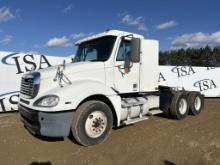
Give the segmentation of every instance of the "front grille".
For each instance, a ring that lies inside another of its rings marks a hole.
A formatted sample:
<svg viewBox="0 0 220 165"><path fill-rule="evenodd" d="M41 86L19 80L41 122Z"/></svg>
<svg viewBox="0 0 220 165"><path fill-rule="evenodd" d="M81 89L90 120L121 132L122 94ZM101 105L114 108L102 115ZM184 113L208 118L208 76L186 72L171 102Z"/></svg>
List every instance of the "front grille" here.
<svg viewBox="0 0 220 165"><path fill-rule="evenodd" d="M21 84L21 86L20 93L27 96L32 97L34 90L34 78L26 78L22 77Z"/></svg>
<svg viewBox="0 0 220 165"><path fill-rule="evenodd" d="M24 75L23 76L21 80L21 82L20 93L26 98L34 98L37 94L39 89L40 81L40 73L38 72L31 72L33 73L29 73Z"/></svg>

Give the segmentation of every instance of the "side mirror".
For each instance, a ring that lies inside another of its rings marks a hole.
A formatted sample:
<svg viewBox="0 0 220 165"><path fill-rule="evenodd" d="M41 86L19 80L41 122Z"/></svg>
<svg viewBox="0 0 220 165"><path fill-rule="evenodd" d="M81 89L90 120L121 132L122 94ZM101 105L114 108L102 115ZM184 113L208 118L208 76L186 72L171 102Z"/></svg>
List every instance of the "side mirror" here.
<svg viewBox="0 0 220 165"><path fill-rule="evenodd" d="M140 39L138 38L132 38L131 43L131 61L134 62L139 62L140 60Z"/></svg>

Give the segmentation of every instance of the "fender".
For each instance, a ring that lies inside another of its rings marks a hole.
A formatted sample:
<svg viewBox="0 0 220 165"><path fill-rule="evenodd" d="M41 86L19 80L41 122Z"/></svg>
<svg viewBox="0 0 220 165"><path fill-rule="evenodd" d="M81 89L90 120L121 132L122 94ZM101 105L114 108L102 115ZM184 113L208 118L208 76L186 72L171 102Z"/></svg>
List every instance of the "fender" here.
<svg viewBox="0 0 220 165"><path fill-rule="evenodd" d="M60 88L56 88L56 90L53 90L53 94L57 94L62 100L65 100L65 102L70 101L68 102L72 102L71 105L72 109L76 109L78 106L82 101L90 96L95 95L103 95L107 97L115 96L118 94L109 87L105 86L106 85L102 83L97 81L91 80L79 80L81 81L76 81L71 84L71 85L64 87L61 91Z"/></svg>
<svg viewBox="0 0 220 165"><path fill-rule="evenodd" d="M76 109L81 102L87 98L94 95L102 95L108 98L114 107L117 118L117 121L120 122L120 112L121 106L120 108L121 103L121 99L114 90L107 86L101 82L93 80L77 80L79 81L75 81L70 85L65 86L61 88L62 87L57 87L49 90L49 91L43 93L35 98L31 104L34 106L33 103L40 98L47 95L55 95L59 96L60 102L59 100L59 104L55 107L48 108L40 107L35 106L35 109L39 111L50 112L55 112L69 110L76 110Z"/></svg>

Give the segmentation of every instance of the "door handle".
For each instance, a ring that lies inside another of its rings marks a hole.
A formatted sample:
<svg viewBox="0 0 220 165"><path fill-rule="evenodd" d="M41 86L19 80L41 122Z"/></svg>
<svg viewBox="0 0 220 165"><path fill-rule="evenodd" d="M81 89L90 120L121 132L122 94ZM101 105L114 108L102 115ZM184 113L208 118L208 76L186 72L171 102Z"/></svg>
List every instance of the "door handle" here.
<svg viewBox="0 0 220 165"><path fill-rule="evenodd" d="M114 67L118 67L120 69L124 69L124 65L122 63L121 65L117 65Z"/></svg>

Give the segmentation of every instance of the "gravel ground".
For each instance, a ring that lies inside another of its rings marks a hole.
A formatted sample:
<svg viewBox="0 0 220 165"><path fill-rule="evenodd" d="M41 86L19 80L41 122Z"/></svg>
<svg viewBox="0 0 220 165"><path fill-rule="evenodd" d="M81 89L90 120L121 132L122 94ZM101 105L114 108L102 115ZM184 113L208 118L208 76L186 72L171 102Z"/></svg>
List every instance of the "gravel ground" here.
<svg viewBox="0 0 220 165"><path fill-rule="evenodd" d="M148 120L129 126L113 130L107 140L102 144L91 147L83 147L68 138L62 139L40 139L33 136L25 129L20 121L18 113L0 114L0 164L3 165L57 165L65 164L70 165L88 164L113 165L119 164L136 165L140 164L171 165L220 165L220 99L206 99L205 104L205 110L197 117L189 116L185 120L178 121L157 116L153 116Z"/></svg>

